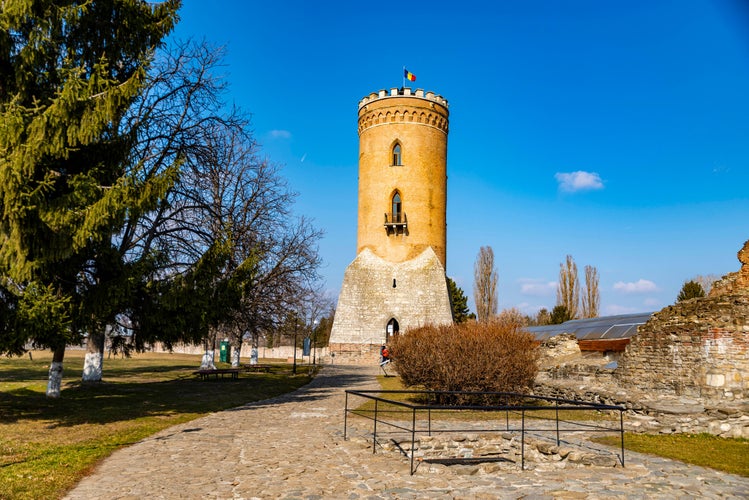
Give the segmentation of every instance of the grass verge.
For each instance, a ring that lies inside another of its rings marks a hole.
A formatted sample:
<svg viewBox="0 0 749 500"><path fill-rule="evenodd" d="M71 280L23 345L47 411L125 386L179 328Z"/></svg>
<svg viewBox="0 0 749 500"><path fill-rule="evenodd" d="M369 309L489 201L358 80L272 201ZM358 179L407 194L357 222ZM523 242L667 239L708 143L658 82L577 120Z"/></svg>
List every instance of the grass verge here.
<svg viewBox="0 0 749 500"><path fill-rule="evenodd" d="M625 433L624 445L627 450L659 456L743 476L749 478L749 440L745 439L722 438L708 434L682 434L658 435ZM593 441L615 447L620 447L619 436L604 436L593 439Z"/></svg>
<svg viewBox="0 0 749 500"><path fill-rule="evenodd" d="M165 428L194 419L209 413L272 397L294 390L310 381L309 366L298 364L296 377L291 375L287 364L266 374L242 374L238 380L224 379L202 381L192 374L199 364L199 357L191 355L145 353L125 359L104 359L104 383L93 385L80 384L84 352L68 351L65 355L63 389L61 399L48 399L45 395L47 375L51 353L35 351L32 360L25 358L0 358L0 499L60 498L95 466L97 462L119 448L130 445Z"/></svg>
<svg viewBox="0 0 749 500"><path fill-rule="evenodd" d="M526 417L532 419L554 419L558 416L559 420L583 421L614 421L618 422L619 414L603 412L595 410L559 410L558 414L553 408L548 410L535 410L526 412ZM431 415L433 420L468 421L505 420L505 411L477 411L465 410L459 411L443 410L434 410ZM382 390L407 390L416 388L405 388L402 383L400 377L387 376L378 376L378 381ZM393 400L414 403L418 402L410 394L386 394L382 397ZM374 402L370 400L364 400L357 410L365 412L370 412L374 410ZM521 411L509 411L510 420L521 420ZM390 405L381 402L378 407L378 411L388 411ZM544 402L534 401L530 404L541 406L545 406ZM403 413L403 409L399 407L393 409L393 413Z"/></svg>

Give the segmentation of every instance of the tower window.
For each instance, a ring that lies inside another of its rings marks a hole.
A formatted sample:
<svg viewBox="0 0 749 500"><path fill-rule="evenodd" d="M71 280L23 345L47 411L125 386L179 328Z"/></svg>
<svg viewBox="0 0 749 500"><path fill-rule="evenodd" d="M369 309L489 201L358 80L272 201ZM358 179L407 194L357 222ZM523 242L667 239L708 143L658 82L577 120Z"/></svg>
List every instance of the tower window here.
<svg viewBox="0 0 749 500"><path fill-rule="evenodd" d="M400 223L402 218L402 206L401 197L397 191L392 198L392 221L395 223Z"/></svg>
<svg viewBox="0 0 749 500"><path fill-rule="evenodd" d="M395 191L391 199L391 213L385 213L385 228L388 235L393 234L407 234L407 220L406 215L403 209L401 197L398 191Z"/></svg>
<svg viewBox="0 0 749 500"><path fill-rule="evenodd" d="M401 145L397 143L393 146L392 153L392 165L395 166L401 166L402 164L402 154Z"/></svg>

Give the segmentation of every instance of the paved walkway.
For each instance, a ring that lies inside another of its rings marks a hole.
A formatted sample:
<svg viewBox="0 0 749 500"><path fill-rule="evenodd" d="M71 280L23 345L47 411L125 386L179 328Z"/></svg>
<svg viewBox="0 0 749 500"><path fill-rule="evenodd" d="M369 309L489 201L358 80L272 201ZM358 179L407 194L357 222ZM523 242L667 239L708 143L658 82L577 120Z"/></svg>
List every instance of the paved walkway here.
<svg viewBox="0 0 749 500"><path fill-rule="evenodd" d="M373 454L356 440L343 441L344 389L377 388L374 367L327 366L311 384L291 394L217 413L171 428L113 454L65 497L71 499L159 499L346 498L350 499L415 498L591 499L596 498L749 498L749 479L658 458L626 452L626 468L586 468L543 471L535 470L468 475L473 468L422 465L414 476L410 476L407 462L385 453Z"/></svg>

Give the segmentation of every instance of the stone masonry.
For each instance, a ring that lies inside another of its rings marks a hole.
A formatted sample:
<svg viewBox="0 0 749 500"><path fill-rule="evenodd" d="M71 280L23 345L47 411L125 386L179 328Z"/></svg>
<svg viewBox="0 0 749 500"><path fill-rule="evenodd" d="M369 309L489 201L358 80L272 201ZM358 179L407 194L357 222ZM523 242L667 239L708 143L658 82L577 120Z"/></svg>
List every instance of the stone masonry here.
<svg viewBox="0 0 749 500"><path fill-rule="evenodd" d="M749 437L749 301L749 240L738 254L742 267L739 272L731 273L715 283L708 297L687 300L665 308L654 314L648 322L640 327L616 365L603 359L596 363L575 354L568 344L571 339L563 338L542 346L542 350L557 350L564 347L562 357L546 356L534 388L536 394L625 406L629 412L625 426L631 431L658 433L708 433L725 437Z"/></svg>
<svg viewBox="0 0 749 500"><path fill-rule="evenodd" d="M336 342L329 346L336 362L371 362L375 361L380 344L384 341L387 322L394 317L399 323L401 330L421 326L427 322L448 323L452 320L444 269L431 248L427 248L421 255L414 259L401 263L393 263L380 258L367 249L361 252L346 270L337 308L335 322L331 336Z"/></svg>
<svg viewBox="0 0 749 500"><path fill-rule="evenodd" d="M643 390L654 390L664 394L683 395L711 400L741 400L749 394L749 295L725 295L715 297L691 299L666 308L653 315L650 321L641 327L619 362L615 377L626 387L633 387Z"/></svg>
<svg viewBox="0 0 749 500"><path fill-rule="evenodd" d="M646 324L641 326L622 357L615 375L623 386L647 390L655 390L663 394L684 395L714 401L745 399L749 393L749 240L737 254L742 266L739 272L729 274L715 284L708 297L691 299L667 307L655 314Z"/></svg>

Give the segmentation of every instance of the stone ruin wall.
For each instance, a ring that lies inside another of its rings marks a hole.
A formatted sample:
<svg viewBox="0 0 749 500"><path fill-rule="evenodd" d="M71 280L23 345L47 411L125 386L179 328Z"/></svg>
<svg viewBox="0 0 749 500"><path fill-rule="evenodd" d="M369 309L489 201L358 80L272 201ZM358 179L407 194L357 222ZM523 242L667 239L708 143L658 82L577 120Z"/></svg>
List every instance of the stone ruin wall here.
<svg viewBox="0 0 749 500"><path fill-rule="evenodd" d="M571 336L558 339L542 348L561 351L558 359L546 356L547 365L537 376L534 394L626 406L628 411L625 425L629 431L659 433L707 433L727 437L749 437L749 240L737 254L742 266L740 271L728 274L714 284L708 297L688 300L665 308L652 316L645 325L640 326L615 368L583 362L582 357L575 355Z"/></svg>
<svg viewBox="0 0 749 500"><path fill-rule="evenodd" d="M667 307L654 315L646 324L641 326L620 360L615 376L623 386L675 395L683 395L713 400L738 400L749 396L749 296L728 296L692 299Z"/></svg>
<svg viewBox="0 0 749 500"><path fill-rule="evenodd" d="M714 284L708 297L691 299L667 307L655 314L646 324L641 326L622 357L614 375L623 386L646 390L655 390L665 394L684 395L710 400L742 400L749 395L749 240L737 254L742 266L740 271L727 275Z"/></svg>

